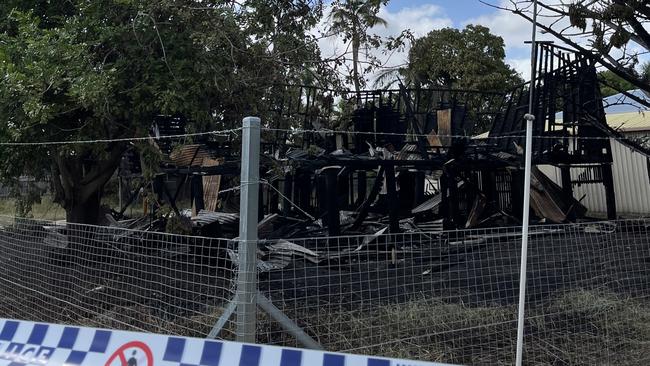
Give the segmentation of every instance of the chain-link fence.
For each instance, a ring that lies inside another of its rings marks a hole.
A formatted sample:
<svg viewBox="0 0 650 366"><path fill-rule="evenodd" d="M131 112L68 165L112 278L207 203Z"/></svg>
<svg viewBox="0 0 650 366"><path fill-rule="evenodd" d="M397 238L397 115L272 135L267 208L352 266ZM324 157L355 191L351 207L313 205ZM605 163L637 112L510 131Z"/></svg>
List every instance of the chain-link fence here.
<svg viewBox="0 0 650 366"><path fill-rule="evenodd" d="M297 326L327 350L481 365L513 363L516 340L520 250L520 230L513 228L402 234L374 234L339 237L260 241L258 253L259 291ZM0 241L3 255L0 270L0 316L23 319L206 337L234 299L237 268L233 263L236 241L138 231L122 227L99 227L3 217ZM528 258L525 364L617 364L646 365L650 360L650 220L620 220L614 221L532 227ZM302 346L296 339L265 311L258 311L257 340L261 343ZM231 339L235 336L234 316L226 320L218 337Z"/></svg>

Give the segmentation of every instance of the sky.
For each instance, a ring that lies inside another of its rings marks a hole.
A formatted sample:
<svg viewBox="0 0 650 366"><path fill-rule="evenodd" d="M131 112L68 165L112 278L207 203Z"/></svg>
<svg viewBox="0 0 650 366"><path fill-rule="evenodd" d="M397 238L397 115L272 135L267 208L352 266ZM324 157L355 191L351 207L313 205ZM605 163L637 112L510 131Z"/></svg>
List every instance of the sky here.
<svg viewBox="0 0 650 366"><path fill-rule="evenodd" d="M493 9L480 3L476 0L390 0L386 8L393 13L404 8L416 8L423 5L434 5L441 8L442 13L459 24L462 24L464 20L477 17L486 14L491 13Z"/></svg>
<svg viewBox="0 0 650 366"><path fill-rule="evenodd" d="M410 28L417 30L416 35L421 36L434 29L422 25L429 23L437 25L443 23L447 26L461 29L470 24L480 24L488 27L495 34L503 38L506 45L506 58L508 63L521 73L526 80L530 74L530 46L523 43L531 37L532 27L530 23L513 14L486 5L477 0L391 0L382 12L386 14L395 14L400 23L411 24ZM420 19L407 20L407 13L422 14L422 9L427 9L429 14ZM494 4L499 1L490 1Z"/></svg>
<svg viewBox="0 0 650 366"><path fill-rule="evenodd" d="M532 27L530 23L516 15L490 7L477 0L390 0L386 7L381 9L379 15L389 23L387 27L379 26L373 29L374 33L384 36L395 35L399 34L402 29L408 28L418 37L426 35L429 31L446 27L464 28L468 24L480 24L488 27L493 33L502 37L506 45L506 61L518 71L526 80L530 74L530 46L523 43L530 39ZM320 45L324 55L329 56L344 48L341 40L329 39L321 41ZM387 66L394 66L406 61L406 52L391 56ZM506 0L489 0L493 3L498 3ZM539 35L542 39L549 36Z"/></svg>

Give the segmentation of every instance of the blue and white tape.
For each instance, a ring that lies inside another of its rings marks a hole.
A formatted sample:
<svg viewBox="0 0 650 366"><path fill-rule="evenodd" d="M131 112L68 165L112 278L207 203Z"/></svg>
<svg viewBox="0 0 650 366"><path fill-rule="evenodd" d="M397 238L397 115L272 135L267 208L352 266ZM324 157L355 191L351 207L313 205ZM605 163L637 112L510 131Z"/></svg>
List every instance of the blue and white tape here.
<svg viewBox="0 0 650 366"><path fill-rule="evenodd" d="M425 366L442 365L424 362L390 359L356 355L348 355L328 352L210 340L121 331L117 331L0 319L0 366L23 366L40 365L63 366L234 366Z"/></svg>

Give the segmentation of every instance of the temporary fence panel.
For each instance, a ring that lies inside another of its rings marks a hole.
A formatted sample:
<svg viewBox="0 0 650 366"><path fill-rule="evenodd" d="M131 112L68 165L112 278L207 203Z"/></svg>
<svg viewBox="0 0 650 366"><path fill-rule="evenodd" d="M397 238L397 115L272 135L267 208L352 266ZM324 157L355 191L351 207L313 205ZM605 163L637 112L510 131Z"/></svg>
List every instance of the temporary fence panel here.
<svg viewBox="0 0 650 366"><path fill-rule="evenodd" d="M0 313L2 317L112 328L194 336L205 336L234 294L233 271L225 253L229 242L225 240L151 232L123 228L68 224L56 222L6 217L0 217L0 249ZM233 325L229 322L221 336L233 337Z"/></svg>
<svg viewBox="0 0 650 366"><path fill-rule="evenodd" d="M418 358L465 364L507 364L513 362L516 332L520 247L521 230L504 228L430 233L377 235L283 240L262 243L265 253L263 268L286 267L260 273L260 290L282 311L327 349ZM640 365L649 360L636 342L645 342L647 325L625 331L643 311L648 310L650 290L650 269L647 265L650 251L649 222L641 220L541 226L531 227L527 290L526 341L525 359L527 364L567 363L572 364L591 364L619 356ZM258 326L259 341L263 343L298 345L296 341L270 319L261 316Z"/></svg>
<svg viewBox="0 0 650 366"><path fill-rule="evenodd" d="M259 293L325 350L441 362L480 365L513 363L516 337L520 232L517 228L390 234L379 232L356 236L260 241L258 263ZM9 318L206 338L233 299L237 241L157 233L122 228L64 224L54 222L4 217L0 235L0 315ZM650 361L646 347L650 321L650 220L623 220L591 223L537 226L531 228L527 290L525 364L577 364L620 363L644 365ZM257 343L286 346L302 346L278 321L260 310L257 317ZM235 336L234 318L226 318L218 338L232 340Z"/></svg>

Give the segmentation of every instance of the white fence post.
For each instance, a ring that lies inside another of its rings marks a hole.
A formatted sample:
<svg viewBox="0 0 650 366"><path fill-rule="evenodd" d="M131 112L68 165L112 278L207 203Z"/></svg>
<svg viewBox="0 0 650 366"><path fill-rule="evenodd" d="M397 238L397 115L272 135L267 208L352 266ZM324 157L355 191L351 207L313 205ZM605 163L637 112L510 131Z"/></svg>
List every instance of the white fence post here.
<svg viewBox="0 0 650 366"><path fill-rule="evenodd" d="M239 233L239 268L236 293L237 309L237 342L255 343L257 294L257 273L256 269L257 255L257 240L259 181L260 129L260 119L256 117L245 117L243 121L241 164L240 224Z"/></svg>
<svg viewBox="0 0 650 366"><path fill-rule="evenodd" d="M526 277L529 233L530 193L532 162L533 126L535 109L534 102L536 81L537 51L536 37L537 27L538 2L535 0L533 7L533 22L531 44L531 78L529 90L529 100L528 113L523 117L526 121L525 170L523 205L522 234L519 292L516 351L515 366L521 366L523 362L523 348L524 338L525 316Z"/></svg>

